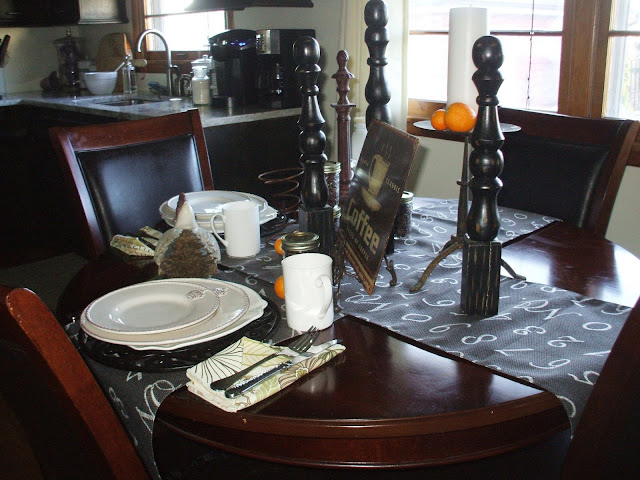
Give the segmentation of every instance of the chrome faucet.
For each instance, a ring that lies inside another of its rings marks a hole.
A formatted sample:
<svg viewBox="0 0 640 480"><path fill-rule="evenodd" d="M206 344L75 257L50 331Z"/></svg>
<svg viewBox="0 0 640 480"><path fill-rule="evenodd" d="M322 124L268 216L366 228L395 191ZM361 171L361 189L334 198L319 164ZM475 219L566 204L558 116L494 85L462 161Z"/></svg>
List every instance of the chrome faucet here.
<svg viewBox="0 0 640 480"><path fill-rule="evenodd" d="M177 66L172 65L171 55L171 51L165 38L163 34L159 30L155 29L147 29L140 34L137 41L137 51L142 53L142 43L147 34L154 34L158 36L162 42L165 48L167 56L167 84L168 94L171 98L174 94L174 88L172 78L174 70L177 70Z"/></svg>

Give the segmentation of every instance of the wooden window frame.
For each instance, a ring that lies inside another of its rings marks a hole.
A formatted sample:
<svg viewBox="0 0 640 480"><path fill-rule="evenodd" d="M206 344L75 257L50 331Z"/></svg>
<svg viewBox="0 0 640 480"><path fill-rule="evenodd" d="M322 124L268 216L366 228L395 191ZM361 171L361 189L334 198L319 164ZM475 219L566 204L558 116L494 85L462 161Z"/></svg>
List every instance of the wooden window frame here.
<svg viewBox="0 0 640 480"><path fill-rule="evenodd" d="M131 45L135 58L145 58L148 62L147 66L142 70L148 73L160 73L165 74L167 69L166 60L166 55L164 51L146 50L139 54L136 50L136 44ZM191 70L191 62L203 56L209 54L209 50L196 50L190 51L172 50L172 63L178 67L180 74L188 74ZM133 37L136 42L141 33L146 29L145 23L144 0L131 0ZM227 28L233 28L233 11L225 11Z"/></svg>

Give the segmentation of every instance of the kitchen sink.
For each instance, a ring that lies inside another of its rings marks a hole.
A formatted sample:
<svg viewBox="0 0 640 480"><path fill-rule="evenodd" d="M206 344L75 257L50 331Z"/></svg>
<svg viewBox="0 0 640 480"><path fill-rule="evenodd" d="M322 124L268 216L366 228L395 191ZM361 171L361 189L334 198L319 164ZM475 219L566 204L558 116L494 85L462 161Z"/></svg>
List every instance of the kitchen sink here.
<svg viewBox="0 0 640 480"><path fill-rule="evenodd" d="M139 105L149 103L153 103L165 101L160 99L152 99L134 98L125 99L115 100L100 102L95 102L96 104L112 106L124 106Z"/></svg>

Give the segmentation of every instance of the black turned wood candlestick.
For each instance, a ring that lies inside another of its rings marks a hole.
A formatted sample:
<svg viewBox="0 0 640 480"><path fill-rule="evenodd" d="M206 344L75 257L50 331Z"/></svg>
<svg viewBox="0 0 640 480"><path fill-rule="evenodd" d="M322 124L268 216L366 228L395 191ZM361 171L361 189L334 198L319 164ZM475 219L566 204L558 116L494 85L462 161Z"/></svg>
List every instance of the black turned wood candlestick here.
<svg viewBox="0 0 640 480"><path fill-rule="evenodd" d="M318 78L321 70L318 63L320 56L320 48L318 42L312 37L306 36L300 38L294 43L293 50L294 60L298 66L296 70L299 80L302 99L302 107L298 126L301 131L299 138L299 147L301 152L300 161L304 169L304 175L301 187L301 204L298 211L298 219L300 230L316 233L320 236L320 252L328 255L331 251L334 239L333 208L327 205L328 195L328 188L324 174L324 164L327 160L324 150L326 142L326 138L322 128L325 122L320 110L317 97L319 90L317 86Z"/></svg>
<svg viewBox="0 0 640 480"><path fill-rule="evenodd" d="M351 165L351 120L350 113L352 109L356 104L349 101L348 96L350 79L354 78L353 74L347 70L347 65L349 56L346 50L340 50L337 55L338 71L331 77L336 79L338 96L339 96L337 103L333 103L332 107L336 109L337 115L338 147L337 145L338 159L341 166L339 188L339 205L344 211L349 192L349 187L352 176Z"/></svg>
<svg viewBox="0 0 640 480"><path fill-rule="evenodd" d="M369 0L365 6L364 13L364 19L367 26L365 33L365 42L368 48L370 56L366 63L370 66L369 77L365 89L365 95L368 105L366 112L366 125L368 129L371 119L375 118L391 125L391 116L389 104L391 96L385 75L384 67L388 64L385 54L386 48L389 42L389 36L386 26L388 22L388 11L384 0ZM390 254L394 252L394 238L392 232L387 243L385 254Z"/></svg>
<svg viewBox="0 0 640 480"><path fill-rule="evenodd" d="M504 80L499 70L504 60L501 45L498 39L492 36L484 36L475 41L472 51L473 62L478 69L472 78L478 90L478 115L476 125L471 136L471 145L473 149L470 156L469 167L472 176L469 182L472 199L467 218L467 236L463 243L463 255L461 297L462 311L467 314L495 315L498 311L501 258L501 245L495 238L499 229L500 221L497 209L497 195L503 184L498 177L503 167L503 157L500 149L504 141L498 117L498 102L497 92Z"/></svg>
<svg viewBox="0 0 640 480"><path fill-rule="evenodd" d="M385 76L384 68L388 63L384 53L390 38L386 27L388 20L387 6L383 0L369 0L365 6L364 17L367 28L365 32L365 42L368 47L370 58L366 61L370 68L370 73L365 89L365 97L368 103L366 114L366 124L368 128L372 118L391 124L391 116L388 104L391 97Z"/></svg>

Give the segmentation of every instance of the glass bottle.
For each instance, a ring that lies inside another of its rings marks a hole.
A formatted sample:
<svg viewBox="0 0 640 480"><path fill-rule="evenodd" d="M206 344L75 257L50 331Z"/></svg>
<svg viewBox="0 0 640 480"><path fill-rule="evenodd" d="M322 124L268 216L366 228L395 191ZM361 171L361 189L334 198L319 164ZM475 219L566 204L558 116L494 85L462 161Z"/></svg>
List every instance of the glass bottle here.
<svg viewBox="0 0 640 480"><path fill-rule="evenodd" d="M282 239L283 258L296 254L305 253L317 253L320 245L320 239L318 234L307 232L296 231L288 233L281 237Z"/></svg>
<svg viewBox="0 0 640 480"><path fill-rule="evenodd" d="M409 236L411 229L411 223L414 193L404 190L394 223L393 231L394 237L405 237Z"/></svg>
<svg viewBox="0 0 640 480"><path fill-rule="evenodd" d="M191 83L192 93L192 97L194 105L208 105L210 102L210 81L207 67L200 67L194 68L194 76Z"/></svg>
<svg viewBox="0 0 640 480"><path fill-rule="evenodd" d="M341 167L339 163L327 161L323 167L324 172L328 188L328 197L327 204L332 207L339 203L340 187L340 175Z"/></svg>
<svg viewBox="0 0 640 480"><path fill-rule="evenodd" d="M78 63L82 56L79 46L79 39L73 36L70 28L67 28L65 37L55 40L58 62L58 72L63 88L68 91L80 91L80 73Z"/></svg>
<svg viewBox="0 0 640 480"><path fill-rule="evenodd" d="M122 73L122 77L123 93L128 94L133 94L137 92L137 82L135 68L132 64L131 60L131 56L127 55L125 58L125 63L121 69Z"/></svg>

